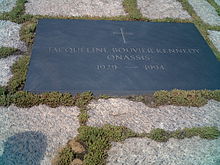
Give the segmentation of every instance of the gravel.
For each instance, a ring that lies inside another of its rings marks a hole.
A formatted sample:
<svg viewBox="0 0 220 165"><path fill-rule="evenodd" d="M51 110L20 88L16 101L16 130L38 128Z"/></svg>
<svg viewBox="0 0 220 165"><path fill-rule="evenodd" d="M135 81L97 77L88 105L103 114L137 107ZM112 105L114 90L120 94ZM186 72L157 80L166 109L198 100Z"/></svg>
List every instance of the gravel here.
<svg viewBox="0 0 220 165"><path fill-rule="evenodd" d="M105 16L109 17L114 16L125 15L124 9L122 4L123 0L110 0L112 1L106 0L56 0L28 0L28 3L25 4L26 8L26 13L35 15L39 15L60 16Z"/></svg>
<svg viewBox="0 0 220 165"><path fill-rule="evenodd" d="M194 138L179 140L175 139L171 139L165 143L156 142L150 139L144 138L134 138L126 139L123 143L119 143L113 142L112 147L108 152L107 165L220 165L220 139L212 140L201 139L198 137L192 137Z"/></svg>
<svg viewBox="0 0 220 165"><path fill-rule="evenodd" d="M21 27L21 25L8 21L6 21L0 20L0 47L11 47L21 49L19 50L25 51L26 49L25 43L20 40L19 32Z"/></svg>
<svg viewBox="0 0 220 165"><path fill-rule="evenodd" d="M170 18L174 18L187 19L191 18L187 11L183 10L181 3L175 0L137 0L138 6L143 16L152 19L157 19Z"/></svg>
<svg viewBox="0 0 220 165"><path fill-rule="evenodd" d="M208 30L210 40L212 41L214 45L218 50L219 52L220 50L220 31L214 31Z"/></svg>
<svg viewBox="0 0 220 165"><path fill-rule="evenodd" d="M13 8L14 6L15 8L16 2L18 0L0 0L0 13L7 12L11 11Z"/></svg>
<svg viewBox="0 0 220 165"><path fill-rule="evenodd" d="M88 105L89 111L88 110L89 118L87 124L90 126L95 126L100 127L106 124L108 124L120 126L124 126L131 129L135 132L139 133L148 132L155 128L161 128L166 130L173 131L179 129L195 127L210 126L216 126L220 129L220 102L215 101L211 100L204 106L199 108L197 107L170 106L162 106L158 108L149 108L144 104L140 102L135 102L124 99L111 98L107 100L101 99L97 101L93 101Z"/></svg>
<svg viewBox="0 0 220 165"><path fill-rule="evenodd" d="M10 70L11 67L15 62L16 61L18 60L20 56L10 56L6 58L0 58L0 67L1 65L0 70L0 86L6 86L10 78L13 76L11 72L11 68Z"/></svg>
<svg viewBox="0 0 220 165"><path fill-rule="evenodd" d="M43 153L34 153L39 155L44 154L44 158L41 162L41 165L49 165L51 160L56 153L57 149L65 145L69 139L74 138L77 134L77 130L79 127L79 122L77 117L79 114L79 109L76 107L65 107L51 108L45 105L35 106L31 108L18 108L13 105L9 107L0 107L0 157L3 157L3 162L8 162L3 165L9 165L14 164L10 161L23 162L27 162L32 160L27 158L28 152L32 152L35 150L43 152L44 150L42 147L45 148L45 154ZM26 153L23 151L25 147L21 145L27 143L28 139L32 139L31 142L32 147L25 149ZM10 146L19 145L18 147L13 147L13 153L8 152L8 143L10 143ZM47 147L40 144L38 148L35 148L39 145L35 145L41 140ZM14 156L20 153L24 156ZM18 141L22 141L20 146ZM24 165L31 164L31 162ZM32 138L36 136L38 138ZM15 158L20 160L14 160ZM29 133L33 130L34 132ZM23 140L20 139L21 136Z"/></svg>
<svg viewBox="0 0 220 165"><path fill-rule="evenodd" d="M220 16L218 16L218 14L213 6L212 6L205 0L188 0L190 4L193 8L198 16L206 23L212 25L216 25L220 26Z"/></svg>

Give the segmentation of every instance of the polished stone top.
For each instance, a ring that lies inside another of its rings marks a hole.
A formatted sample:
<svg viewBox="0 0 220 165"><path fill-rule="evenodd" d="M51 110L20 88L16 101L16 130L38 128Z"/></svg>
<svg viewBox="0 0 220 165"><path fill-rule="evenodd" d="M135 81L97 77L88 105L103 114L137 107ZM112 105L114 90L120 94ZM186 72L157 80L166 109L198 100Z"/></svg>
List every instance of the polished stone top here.
<svg viewBox="0 0 220 165"><path fill-rule="evenodd" d="M189 90L208 89L212 90L216 89L220 89L220 63L215 56L199 32L193 24L189 23L161 23L130 21L83 20L42 19L38 21L36 36L34 43L28 72L24 90L37 93L53 91L76 93L87 91L91 91L95 94L122 95L142 94L160 90L182 89Z"/></svg>

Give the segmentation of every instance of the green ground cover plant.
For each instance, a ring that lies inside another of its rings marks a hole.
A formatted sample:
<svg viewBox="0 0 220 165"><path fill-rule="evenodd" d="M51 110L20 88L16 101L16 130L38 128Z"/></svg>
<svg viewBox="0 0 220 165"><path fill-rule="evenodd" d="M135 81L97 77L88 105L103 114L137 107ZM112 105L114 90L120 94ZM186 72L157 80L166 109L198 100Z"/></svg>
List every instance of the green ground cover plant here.
<svg viewBox="0 0 220 165"><path fill-rule="evenodd" d="M72 151L70 147L65 147L67 148L64 148L60 154L61 154L61 155L60 159L61 157L59 164L62 165L69 165L74 158L75 157L75 153Z"/></svg>
<svg viewBox="0 0 220 165"><path fill-rule="evenodd" d="M13 11L7 12L3 12L5 13L0 14L0 20L9 20L13 22L19 23L23 23L27 21L32 20L33 16L29 15L24 13L25 7L25 2L26 4L27 0L17 0L16 5L12 10Z"/></svg>
<svg viewBox="0 0 220 165"><path fill-rule="evenodd" d="M52 160L52 165L70 165L70 164L74 158L78 157L77 156L75 152L71 150L72 149L68 146L65 146L59 153L58 155L60 156L54 159L57 159L53 162Z"/></svg>
<svg viewBox="0 0 220 165"><path fill-rule="evenodd" d="M104 165L106 162L107 152L111 146L111 142L121 142L128 138L135 137L149 138L158 142L167 142L171 138L182 139L187 138L191 138L194 136L198 136L205 139L217 139L220 135L220 131L215 127L206 127L190 128L186 128L181 130L171 131L167 131L158 128L153 130L149 133L138 134L129 129L125 127L119 126L106 125L100 128L96 127L82 126L78 129L79 133L75 140L82 144L85 148L86 146L87 152L82 159L85 165ZM59 154L60 160L67 160L71 159L76 155L71 155L69 151L67 154Z"/></svg>
<svg viewBox="0 0 220 165"><path fill-rule="evenodd" d="M0 106L7 106L8 102L6 91L5 87L0 87Z"/></svg>
<svg viewBox="0 0 220 165"><path fill-rule="evenodd" d="M126 13L128 13L129 17L136 20L140 20L142 17L142 16L139 9L138 10L137 4L137 0L124 0L123 2L123 6Z"/></svg>
<svg viewBox="0 0 220 165"><path fill-rule="evenodd" d="M80 115L78 116L80 125L82 125L82 126L86 125L86 123L89 117L87 113L87 106L91 100L95 98L96 97L94 97L92 92L84 92L86 93L82 93L77 96L76 95L76 100L75 105L80 108Z"/></svg>
<svg viewBox="0 0 220 165"><path fill-rule="evenodd" d="M39 105L42 104L48 105L50 107L54 108L60 106L74 106L75 104L76 99L70 94L66 93L65 94L57 92L52 92L40 94L34 94L24 91L18 91L10 96L11 100L10 98L11 103L15 104L16 106L26 108Z"/></svg>
<svg viewBox="0 0 220 165"><path fill-rule="evenodd" d="M8 83L7 90L11 93L15 93L15 92L20 90L23 89L24 84L26 79L26 75L27 71L30 58L30 56L25 55L21 57L20 57L18 61L16 61L14 65L13 65L11 69L13 76L9 81Z"/></svg>
<svg viewBox="0 0 220 165"><path fill-rule="evenodd" d="M22 26L20 32L20 37L22 41L23 41L29 46L33 44L33 41L35 36L34 33L35 35L36 25L36 21L27 21L29 22L25 22Z"/></svg>
<svg viewBox="0 0 220 165"><path fill-rule="evenodd" d="M134 96L128 96L124 98L131 100L132 101L142 102L148 106L150 107L154 107L154 108L159 106L166 105L186 106L200 107L206 104L207 104L208 100L214 99L212 100L220 101L220 90L213 90L215 91L207 90L182 90L174 89L170 91L163 90L157 91L151 94L142 95Z"/></svg>
<svg viewBox="0 0 220 165"><path fill-rule="evenodd" d="M72 95L68 93L50 92L48 92L40 94L35 94L25 91L19 91L14 93L10 93L6 91L4 95L8 98L8 99L7 103L3 103L8 106L12 104L14 104L18 107L24 108L28 108L42 104L48 105L50 107L55 108L61 106L79 106L78 103L79 101L80 103L83 99L83 102L89 102L92 97L92 93L90 92L86 92L78 94L75 96Z"/></svg>
<svg viewBox="0 0 220 165"><path fill-rule="evenodd" d="M131 100L132 101L138 102L141 102L150 107L156 107L154 95L153 97L153 93L149 93L151 94L140 95L132 96L128 96L124 98Z"/></svg>
<svg viewBox="0 0 220 165"><path fill-rule="evenodd" d="M6 89L5 88L0 86L0 96L4 95L6 93Z"/></svg>
<svg viewBox="0 0 220 165"><path fill-rule="evenodd" d="M81 126L78 131L79 131L79 134L76 139L87 147L87 152L88 152L85 156L83 161L85 165L95 165L99 164L100 165L105 164L105 160L107 157L107 151L110 147L111 146L110 142L115 141L122 141L129 137L133 137L137 135L130 130L124 127L118 127L107 125L102 128L91 127L85 126Z"/></svg>
<svg viewBox="0 0 220 165"><path fill-rule="evenodd" d="M4 58L9 56L17 52L19 50L15 48L5 47L0 47L0 58Z"/></svg>
<svg viewBox="0 0 220 165"><path fill-rule="evenodd" d="M207 0L215 9L219 16L220 16L220 6L213 0Z"/></svg>
<svg viewBox="0 0 220 165"><path fill-rule="evenodd" d="M220 101L220 90L216 90L212 91L208 90L192 90L188 91L186 90L179 90L175 89L171 91L166 91L164 90L160 91L156 91L153 96L154 98L154 104L155 102L156 106L165 105L170 105L185 106L189 106L200 107L204 105L209 101L207 100L213 99L217 101Z"/></svg>
<svg viewBox="0 0 220 165"><path fill-rule="evenodd" d="M196 127L192 128L185 128L181 130L171 131L166 131L162 129L157 128L157 129L152 130L149 134L144 134L144 136L149 138L158 142L167 142L170 138L181 139L187 138L191 138L195 136L199 136L199 137L204 139L208 139L213 140L211 139L216 139L220 136L220 132L217 127Z"/></svg>

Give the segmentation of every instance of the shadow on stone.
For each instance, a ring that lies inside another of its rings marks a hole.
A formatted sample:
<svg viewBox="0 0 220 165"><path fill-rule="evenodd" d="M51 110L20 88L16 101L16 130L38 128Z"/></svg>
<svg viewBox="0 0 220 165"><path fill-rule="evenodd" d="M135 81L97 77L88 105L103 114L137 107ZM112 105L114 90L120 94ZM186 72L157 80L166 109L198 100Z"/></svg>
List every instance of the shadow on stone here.
<svg viewBox="0 0 220 165"><path fill-rule="evenodd" d="M40 165L40 162L43 158L47 145L47 139L45 135L40 132L28 131L26 132L18 133L13 136L9 137L4 144L4 150L3 154L0 158L0 165Z"/></svg>

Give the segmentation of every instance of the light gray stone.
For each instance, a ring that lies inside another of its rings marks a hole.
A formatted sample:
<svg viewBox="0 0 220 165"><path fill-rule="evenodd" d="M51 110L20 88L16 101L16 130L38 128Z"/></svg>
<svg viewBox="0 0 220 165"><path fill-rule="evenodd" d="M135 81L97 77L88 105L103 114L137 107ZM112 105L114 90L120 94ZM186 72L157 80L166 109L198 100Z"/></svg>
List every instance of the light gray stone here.
<svg viewBox="0 0 220 165"><path fill-rule="evenodd" d="M150 139L144 138L134 138L126 139L124 142L120 143L113 142L111 148L108 152L107 165L220 165L220 159L219 157L220 153L220 139L212 140L208 140L197 137L192 137L194 138L179 140L175 139L171 139L165 143L156 142Z"/></svg>
<svg viewBox="0 0 220 165"><path fill-rule="evenodd" d="M212 41L214 45L218 50L220 53L220 31L214 31L208 30L210 40Z"/></svg>
<svg viewBox="0 0 220 165"><path fill-rule="evenodd" d="M220 0L214 0L219 6L220 6Z"/></svg>
<svg viewBox="0 0 220 165"><path fill-rule="evenodd" d="M20 40L19 32L21 27L21 25L8 21L6 21L0 20L0 47L11 47L21 49L19 50L25 51L26 49L25 43Z"/></svg>
<svg viewBox="0 0 220 165"><path fill-rule="evenodd" d="M212 25L218 25L219 27L220 23L220 17L213 6L212 6L205 0L188 0L190 4L193 8L198 16L206 23Z"/></svg>
<svg viewBox="0 0 220 165"><path fill-rule="evenodd" d="M11 72L11 67L15 62L16 61L18 60L20 56L10 56L6 58L0 58L0 67L1 65L0 70L0 86L6 86L10 78L13 76Z"/></svg>
<svg viewBox="0 0 220 165"><path fill-rule="evenodd" d="M18 108L13 105L9 107L0 107L0 158L4 151L4 143L6 139L18 133L29 131L38 131L46 135L47 139L47 145L46 152L44 158L41 162L41 165L49 165L52 158L56 155L57 149L65 145L67 141L74 137L78 134L77 131L80 125L77 117L79 114L79 109L76 107L65 107L51 108L47 106L43 105L35 106L31 108Z"/></svg>
<svg viewBox="0 0 220 165"><path fill-rule="evenodd" d="M114 16L125 15L124 9L122 4L123 0L110 0L112 1L106 0L55 0L28 0L28 3L26 3L26 13L36 15L40 15L61 16L105 16L109 17Z"/></svg>
<svg viewBox="0 0 220 165"><path fill-rule="evenodd" d="M16 2L18 0L0 0L0 13L7 12L11 11L13 8L14 6L15 8Z"/></svg>
<svg viewBox="0 0 220 165"><path fill-rule="evenodd" d="M143 16L152 19L157 19L170 18L174 18L187 19L191 18L187 11L183 10L181 3L175 0L137 0L138 6Z"/></svg>
<svg viewBox="0 0 220 165"><path fill-rule="evenodd" d="M90 126L96 126L100 127L106 124L108 124L127 127L138 133L149 132L155 128L161 128L166 130L173 131L179 129L195 127L210 126L216 126L220 129L220 102L215 101L211 99L205 106L201 107L195 107L173 106L162 106L158 108L151 108L140 102L135 102L124 99L111 98L107 100L101 99L97 101L93 101L88 105L88 109L89 119L87 123Z"/></svg>

